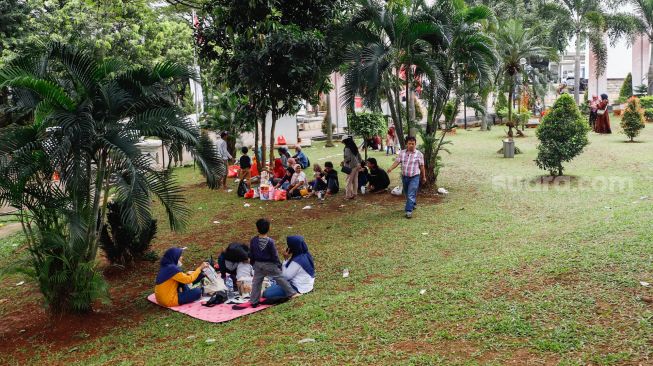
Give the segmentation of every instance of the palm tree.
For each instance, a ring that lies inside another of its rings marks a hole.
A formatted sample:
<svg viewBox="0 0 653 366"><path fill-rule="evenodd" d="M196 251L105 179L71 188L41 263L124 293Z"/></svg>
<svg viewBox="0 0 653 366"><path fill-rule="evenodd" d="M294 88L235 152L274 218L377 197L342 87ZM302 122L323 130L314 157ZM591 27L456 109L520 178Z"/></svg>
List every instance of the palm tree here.
<svg viewBox="0 0 653 366"><path fill-rule="evenodd" d="M509 86L508 99L508 124L509 129L508 136L513 138L513 133L512 129L515 125L512 116L512 107L514 96L515 77L525 72L524 66L527 59L542 57L547 54L547 48L541 45L540 40L531 29L523 27L523 24L517 20L509 20L501 25L496 35L499 56L501 61L501 70L505 78L504 83Z"/></svg>
<svg viewBox="0 0 653 366"><path fill-rule="evenodd" d="M0 71L0 87L10 87L15 109L32 114L34 122L23 126L12 126L0 131L0 204L9 204L20 209L21 218L32 256L33 266L46 300L53 310L89 310L92 302L98 295L98 275L93 267L110 196L124 204L123 223L138 230L151 220L151 201L156 197L162 204L172 229L182 229L187 211L181 189L167 169L157 170L150 156L142 154L136 145L142 135L159 137L171 151L183 147L193 155L209 186L215 189L226 168L207 135L202 135L174 102L174 84L197 76L191 68L172 63L163 63L150 68L131 68L121 62L110 60L97 62L88 52L60 44L51 44L44 54L27 56L9 64ZM55 185L50 178L55 174L61 177Z"/></svg>
<svg viewBox="0 0 653 366"><path fill-rule="evenodd" d="M597 67L594 73L597 77L603 73L607 64L607 47L604 36L607 32L612 42L623 35L633 35L633 23L631 15L617 12L608 14L604 11L601 0L555 0L543 4L541 8L541 17L552 22L550 31L552 35L557 35L558 39L564 38L568 39L573 37L575 42L574 89L574 98L577 104L580 103L580 54L586 42L588 42L590 51L597 57Z"/></svg>
<svg viewBox="0 0 653 366"><path fill-rule="evenodd" d="M405 7L398 2L382 4L374 0L359 0L359 10L353 17L347 32L352 39L345 58L346 64L344 101L342 105L351 106L356 96L361 95L366 106L375 112L381 110L381 99L386 99L398 134L400 145L404 145L404 127L402 114L401 89L405 88L408 113L407 124L409 129L414 122L413 88L415 73L430 72L429 55L429 44L443 37L444 33L442 28L439 24L422 19L417 14L424 2L418 0ZM402 70L405 74L403 82L401 76Z"/></svg>
<svg viewBox="0 0 653 366"><path fill-rule="evenodd" d="M649 42L653 42L653 0L630 0L634 7L634 16L632 20L634 24L634 29L636 33L644 34L648 38ZM653 46L650 52L651 56L647 75L648 85L648 94L653 96Z"/></svg>

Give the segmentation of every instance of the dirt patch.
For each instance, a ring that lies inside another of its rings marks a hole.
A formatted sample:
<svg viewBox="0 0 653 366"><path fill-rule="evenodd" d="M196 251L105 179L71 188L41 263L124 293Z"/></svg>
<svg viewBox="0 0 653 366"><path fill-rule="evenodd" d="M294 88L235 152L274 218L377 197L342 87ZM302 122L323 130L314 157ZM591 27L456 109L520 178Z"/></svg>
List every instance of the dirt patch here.
<svg viewBox="0 0 653 366"><path fill-rule="evenodd" d="M151 288L152 267L156 265L149 262L136 263L135 268L121 271L115 267L108 267L105 272L105 277L109 283L111 303L107 304L96 303L92 312L84 314L67 314L54 316L50 315L42 305L43 300L41 295L35 296L33 301L23 303L5 315L0 323L0 354L12 354L17 357L20 364L26 363L30 353L23 354L15 351L19 349L31 349L33 344L44 345L53 351L62 350L71 350L80 344L101 336L117 327L138 324L146 315L138 305L139 301L145 301L142 294ZM143 281L132 281L141 277ZM33 288L35 294L37 289Z"/></svg>

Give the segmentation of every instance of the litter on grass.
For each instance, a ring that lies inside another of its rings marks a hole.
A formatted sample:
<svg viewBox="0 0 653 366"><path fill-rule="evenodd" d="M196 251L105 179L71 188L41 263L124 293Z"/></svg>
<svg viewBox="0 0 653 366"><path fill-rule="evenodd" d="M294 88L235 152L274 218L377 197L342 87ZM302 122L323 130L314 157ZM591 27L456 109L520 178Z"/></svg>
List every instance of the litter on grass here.
<svg viewBox="0 0 653 366"><path fill-rule="evenodd" d="M216 342L216 339L210 338L208 340L207 338L205 342L208 344L210 344Z"/></svg>
<svg viewBox="0 0 653 366"><path fill-rule="evenodd" d="M21 281L17 283L16 282L15 286L22 286L25 282L26 281Z"/></svg>
<svg viewBox="0 0 653 366"><path fill-rule="evenodd" d="M344 277L342 278L348 278L349 276L349 271L348 269L344 269L343 272L342 276Z"/></svg>
<svg viewBox="0 0 653 366"><path fill-rule="evenodd" d="M425 291L427 290L424 289L420 290L419 294L422 295L423 295L427 292Z"/></svg>
<svg viewBox="0 0 653 366"><path fill-rule="evenodd" d="M312 338L304 338L297 342L300 344L302 344L312 342L316 342L316 340Z"/></svg>
<svg viewBox="0 0 653 366"><path fill-rule="evenodd" d="M425 236L429 234L428 232L422 232L422 236L423 234Z"/></svg>
<svg viewBox="0 0 653 366"><path fill-rule="evenodd" d="M440 194L445 195L449 193L445 188L441 187L439 188L438 188L437 192Z"/></svg>
<svg viewBox="0 0 653 366"><path fill-rule="evenodd" d="M313 209L312 208L312 206L308 205L304 207L303 206L303 210Z"/></svg>
<svg viewBox="0 0 653 366"><path fill-rule="evenodd" d="M213 221L213 224L218 224L221 222L217 221Z"/></svg>
<svg viewBox="0 0 653 366"><path fill-rule="evenodd" d="M244 207L250 207L250 204L246 203L245 202Z"/></svg>
<svg viewBox="0 0 653 366"><path fill-rule="evenodd" d="M228 189L227 192L229 193L233 192L233 189Z"/></svg>
<svg viewBox="0 0 653 366"><path fill-rule="evenodd" d="M650 283L644 281L640 281L640 285L644 286L645 287L650 287Z"/></svg>

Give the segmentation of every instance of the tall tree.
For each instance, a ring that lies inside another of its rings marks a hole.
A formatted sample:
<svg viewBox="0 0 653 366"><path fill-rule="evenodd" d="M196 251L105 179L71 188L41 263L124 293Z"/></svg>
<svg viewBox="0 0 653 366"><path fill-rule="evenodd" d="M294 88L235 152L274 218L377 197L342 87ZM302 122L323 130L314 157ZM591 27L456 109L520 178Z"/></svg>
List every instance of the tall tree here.
<svg viewBox="0 0 653 366"><path fill-rule="evenodd" d="M508 87L508 120L507 124L509 128L508 136L513 138L513 127L515 127L512 114L512 109L517 75L526 73L525 66L525 62L533 58L543 57L548 53L547 49L540 44L540 39L535 35L531 29L524 27L520 21L516 20L512 20L502 23L496 35L498 52L499 58L501 63L500 66L504 78L504 82Z"/></svg>
<svg viewBox="0 0 653 366"><path fill-rule="evenodd" d="M597 66L594 71L597 77L604 73L607 62L607 46L605 40L606 33L613 42L618 38L626 34L632 34L633 23L631 15L616 12L608 14L602 2L598 0L555 0L545 2L540 11L541 16L552 21L551 34L560 37L566 36L568 40L573 37L575 43L574 84L574 99L577 105L580 101L580 56L586 42L589 44L589 50L594 53L597 60Z"/></svg>
<svg viewBox="0 0 653 366"><path fill-rule="evenodd" d="M345 93L343 105L348 106L352 105L356 96L362 96L365 106L374 111L380 111L382 99L387 102L398 134L400 145L404 147L404 127L410 128L414 122L414 106L411 107L412 93L416 73L431 72L429 57L430 43L443 41L444 31L441 25L421 16L420 11L424 3L420 1L389 2L385 4L376 0L359 0L357 11L353 17L348 29L350 44L346 56ZM406 126L403 122L401 93L403 88L409 110Z"/></svg>
<svg viewBox="0 0 653 366"><path fill-rule="evenodd" d="M218 0L207 3L203 10L208 16L202 25L201 36L202 56L207 59L216 60L222 69L223 80L233 89L240 88L244 89L262 121L263 161L265 161L266 131L265 119L269 112L272 116L269 139L270 161L274 158L275 129L277 120L282 116L297 111L301 100L313 99L323 86L328 75L322 67L329 54L327 34L336 16L336 11L341 2L337 0L305 0L300 3L277 0L256 0L250 1Z"/></svg>

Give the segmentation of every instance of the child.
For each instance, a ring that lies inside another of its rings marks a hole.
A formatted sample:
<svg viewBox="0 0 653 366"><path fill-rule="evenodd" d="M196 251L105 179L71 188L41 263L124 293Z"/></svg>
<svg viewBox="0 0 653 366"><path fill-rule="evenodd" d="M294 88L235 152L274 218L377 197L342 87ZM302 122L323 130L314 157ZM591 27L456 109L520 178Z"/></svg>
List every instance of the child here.
<svg viewBox="0 0 653 366"><path fill-rule="evenodd" d="M275 280L278 285L284 290L285 295L289 298L293 298L299 295L291 286L289 282L282 276L281 265L274 240L267 235L270 229L270 222L265 219L259 219L256 224L258 235L251 239L250 244L250 259L252 263L254 271L254 275L252 283L252 291L250 295L250 299L251 307L258 307L261 294L261 286L265 277L268 276ZM245 307L235 305L233 308L237 310Z"/></svg>
<svg viewBox="0 0 653 366"><path fill-rule="evenodd" d="M239 179L242 181L245 180L248 190L251 188L250 185L251 171L252 163L251 158L247 155L248 151L248 147L242 147L241 151L243 155L241 156L239 161L240 165Z"/></svg>

